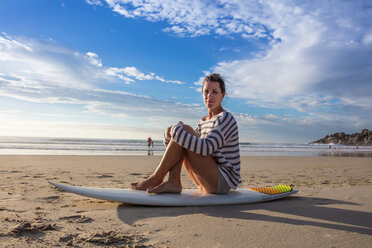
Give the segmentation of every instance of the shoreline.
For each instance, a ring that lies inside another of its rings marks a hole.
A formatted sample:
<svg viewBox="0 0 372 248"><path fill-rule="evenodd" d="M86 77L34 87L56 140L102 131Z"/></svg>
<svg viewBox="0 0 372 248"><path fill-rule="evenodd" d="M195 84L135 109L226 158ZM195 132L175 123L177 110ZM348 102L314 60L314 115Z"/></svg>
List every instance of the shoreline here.
<svg viewBox="0 0 372 248"><path fill-rule="evenodd" d="M329 150L331 151L317 152L244 152L240 157L372 157L372 151L345 151ZM152 153L144 151L133 153L135 152L119 153L108 153L104 152L100 153L99 152L91 153L80 153L70 153L60 152L62 153L52 152L53 153L45 152L43 153L39 152L19 153L18 151L14 152L7 152L3 153L0 150L0 156L119 156L132 157L130 156L141 157L152 156L156 157L163 156L163 152L156 151Z"/></svg>
<svg viewBox="0 0 372 248"><path fill-rule="evenodd" d="M155 142L153 147L149 150L146 140L139 140L91 139L67 138L19 137L4 137L0 142L0 154L3 155L96 155L129 156L134 155L138 156L153 155L161 155L165 152L165 148L162 142ZM244 142L240 142L240 156L293 156L297 157L310 156L339 156L372 157L372 146L359 146L358 148L353 146L345 146L336 144L332 145L311 145L303 143L276 143L270 142L266 143Z"/></svg>
<svg viewBox="0 0 372 248"><path fill-rule="evenodd" d="M242 156L242 174L243 188L293 183L300 192L286 199L263 203L208 207L148 207L129 205L89 198L58 190L47 183L47 180L85 186L129 188L131 182L137 181L151 174L160 161L161 156L55 155L0 155L0 221L3 227L0 231L1 247L54 247L58 246L89 247L111 246L170 247L357 247L368 247L372 242L372 200L369 195L372 190L372 157L262 157ZM182 182L185 189L195 187L182 170Z"/></svg>

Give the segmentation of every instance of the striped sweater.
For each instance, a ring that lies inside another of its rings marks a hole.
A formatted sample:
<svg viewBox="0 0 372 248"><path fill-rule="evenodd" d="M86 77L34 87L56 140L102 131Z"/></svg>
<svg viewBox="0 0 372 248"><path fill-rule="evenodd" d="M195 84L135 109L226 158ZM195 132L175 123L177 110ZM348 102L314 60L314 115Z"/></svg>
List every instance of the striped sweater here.
<svg viewBox="0 0 372 248"><path fill-rule="evenodd" d="M233 116L227 112L222 112L208 120L200 120L195 131L199 137L194 136L184 130L181 122L172 127L171 132L172 138L179 144L185 148L203 156L212 155L218 165L218 169L228 184L232 189L236 189L241 184L240 169L239 137L237 124Z"/></svg>

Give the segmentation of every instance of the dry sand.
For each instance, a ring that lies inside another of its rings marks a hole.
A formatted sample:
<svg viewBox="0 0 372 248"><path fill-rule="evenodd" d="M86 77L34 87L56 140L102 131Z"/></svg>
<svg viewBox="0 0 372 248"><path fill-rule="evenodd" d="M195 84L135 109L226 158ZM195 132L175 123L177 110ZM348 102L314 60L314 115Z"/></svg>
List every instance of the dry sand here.
<svg viewBox="0 0 372 248"><path fill-rule="evenodd" d="M346 157L242 157L242 171L243 187L274 185L280 183L289 184L293 183L300 191L297 195L281 200L271 202L229 206L193 207L149 207L129 205L93 199L61 191L49 185L46 181L65 182L77 185L128 188L131 182L144 178L152 172L160 161L160 157L120 156L0 156L0 247L127 247L372 247L372 158ZM183 173L183 188L194 188L190 181Z"/></svg>

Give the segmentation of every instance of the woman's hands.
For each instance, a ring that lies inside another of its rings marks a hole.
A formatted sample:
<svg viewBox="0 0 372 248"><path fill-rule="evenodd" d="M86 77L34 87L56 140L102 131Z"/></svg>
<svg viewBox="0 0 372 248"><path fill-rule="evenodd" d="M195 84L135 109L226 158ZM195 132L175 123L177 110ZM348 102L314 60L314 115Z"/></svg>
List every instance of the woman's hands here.
<svg viewBox="0 0 372 248"><path fill-rule="evenodd" d="M172 126L169 126L166 130L166 139L169 139L170 141L171 137L171 130Z"/></svg>
<svg viewBox="0 0 372 248"><path fill-rule="evenodd" d="M179 124L180 123L182 124L182 127L184 125L183 122L179 121L179 123L176 124L168 127L166 130L165 135L165 140L169 142L172 137L171 131L173 127Z"/></svg>

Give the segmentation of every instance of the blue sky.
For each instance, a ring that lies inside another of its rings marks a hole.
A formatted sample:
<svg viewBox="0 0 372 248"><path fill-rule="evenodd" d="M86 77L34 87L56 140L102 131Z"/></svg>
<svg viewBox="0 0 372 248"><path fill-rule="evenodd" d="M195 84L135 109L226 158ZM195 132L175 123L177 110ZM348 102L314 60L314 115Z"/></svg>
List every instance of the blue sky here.
<svg viewBox="0 0 372 248"><path fill-rule="evenodd" d="M200 92L200 84L206 73L217 72L226 78L228 95L223 104L225 109L233 113L239 124L241 142L293 142L306 143L331 133L343 131L347 133L359 132L364 128L372 129L372 5L370 1L335 1L317 0L313 1L197 0L154 0L65 0L61 1L35 0L2 0L0 4L0 136L28 136L144 139L150 136L161 139L164 128L181 120L193 127L206 112Z"/></svg>

